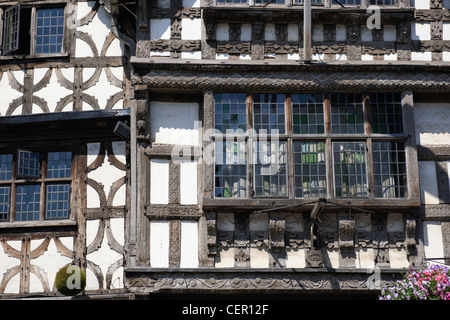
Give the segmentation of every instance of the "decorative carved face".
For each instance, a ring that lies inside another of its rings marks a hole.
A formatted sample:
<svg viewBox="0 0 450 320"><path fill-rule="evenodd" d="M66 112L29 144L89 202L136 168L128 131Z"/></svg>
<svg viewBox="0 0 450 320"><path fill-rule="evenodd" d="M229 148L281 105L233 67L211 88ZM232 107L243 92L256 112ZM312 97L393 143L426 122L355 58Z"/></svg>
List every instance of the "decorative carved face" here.
<svg viewBox="0 0 450 320"><path fill-rule="evenodd" d="M347 38L348 38L350 42L356 42L360 37L360 26L358 22L357 22L352 21L347 24Z"/></svg>
<svg viewBox="0 0 450 320"><path fill-rule="evenodd" d="M398 24L397 29L397 42L401 43L405 43L408 41L408 37L409 31L408 33L409 28L409 24L406 22L402 22Z"/></svg>

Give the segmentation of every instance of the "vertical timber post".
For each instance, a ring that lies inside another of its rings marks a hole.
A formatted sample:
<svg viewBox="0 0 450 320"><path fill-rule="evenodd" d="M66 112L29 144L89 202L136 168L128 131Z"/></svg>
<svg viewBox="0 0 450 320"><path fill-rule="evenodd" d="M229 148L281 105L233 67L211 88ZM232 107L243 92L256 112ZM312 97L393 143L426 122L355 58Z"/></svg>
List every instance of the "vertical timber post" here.
<svg viewBox="0 0 450 320"><path fill-rule="evenodd" d="M304 0L304 34L303 45L304 63L310 63L311 61L311 0Z"/></svg>

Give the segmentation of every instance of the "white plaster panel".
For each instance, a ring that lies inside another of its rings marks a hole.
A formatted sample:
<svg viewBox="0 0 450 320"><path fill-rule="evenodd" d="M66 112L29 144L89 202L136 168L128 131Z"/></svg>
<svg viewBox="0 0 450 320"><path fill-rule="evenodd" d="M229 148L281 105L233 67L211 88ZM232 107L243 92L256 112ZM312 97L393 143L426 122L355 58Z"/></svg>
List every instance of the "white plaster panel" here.
<svg viewBox="0 0 450 320"><path fill-rule="evenodd" d="M384 60L387 61L397 61L398 57L397 58L397 53L393 53L391 54L385 54L384 56Z"/></svg>
<svg viewBox="0 0 450 320"><path fill-rule="evenodd" d="M100 150L100 145L102 145L98 142L99 143L88 143L87 146L87 164L88 166L94 162L98 155Z"/></svg>
<svg viewBox="0 0 450 320"><path fill-rule="evenodd" d="M253 268L268 268L269 266L269 255L270 257L268 250L264 248L250 247L250 267Z"/></svg>
<svg viewBox="0 0 450 320"><path fill-rule="evenodd" d="M430 9L430 1L428 0L411 0L411 7L412 7L416 9Z"/></svg>
<svg viewBox="0 0 450 320"><path fill-rule="evenodd" d="M348 60L347 58L347 54L336 54L335 59L339 61L344 61Z"/></svg>
<svg viewBox="0 0 450 320"><path fill-rule="evenodd" d="M198 193L197 182L197 165L198 167L197 161L183 160L180 164L180 204L186 204L184 205L194 204L198 203L197 197Z"/></svg>
<svg viewBox="0 0 450 320"><path fill-rule="evenodd" d="M320 25L313 24L312 27L312 39L313 41L317 41L319 42L323 41L323 25L319 24Z"/></svg>
<svg viewBox="0 0 450 320"><path fill-rule="evenodd" d="M251 41L252 37L252 26L253 25L244 23L244 24L241 25L241 41Z"/></svg>
<svg viewBox="0 0 450 320"><path fill-rule="evenodd" d="M100 109L105 109L108 101L113 95L119 92L123 91L123 89L113 85L108 81L106 74L105 69L103 69L98 79L98 81L95 85L88 89L83 91L85 93L90 95L94 97L98 102ZM92 110L92 106L83 101L83 110ZM83 72L89 71L93 73L95 72L95 68L84 68ZM115 106L116 108L118 105L123 107L123 102L119 101ZM87 77L83 74L85 81L89 79L89 77Z"/></svg>
<svg viewBox="0 0 450 320"><path fill-rule="evenodd" d="M447 169L448 174L449 184L450 186L450 161L447 161L447 165L448 171Z"/></svg>
<svg viewBox="0 0 450 320"><path fill-rule="evenodd" d="M286 268L306 268L305 251L304 249L287 249L286 252Z"/></svg>
<svg viewBox="0 0 450 320"><path fill-rule="evenodd" d="M37 266L44 271L47 278L49 289L52 290L53 288L55 278L58 271L67 264L71 263L73 260L60 254L53 239L52 239L49 244L47 249L44 254L36 258L31 260L31 264ZM30 292L42 292L43 290L42 284L38 278L30 279ZM65 237L63 238L59 238L64 245L71 251L73 247L73 237ZM44 240L32 240L31 243L32 250L39 246Z"/></svg>
<svg viewBox="0 0 450 320"><path fill-rule="evenodd" d="M202 1L198 0L183 0L183 7L200 7L200 2Z"/></svg>
<svg viewBox="0 0 450 320"><path fill-rule="evenodd" d="M124 257L109 246L106 231L103 235L103 240L100 247L95 251L87 255L87 259L97 265L101 269L104 279L106 279L106 275L108 270L111 265ZM111 231L115 239L123 242L124 218L117 218L115 219L111 219L112 223L110 223L111 227ZM88 220L86 232L89 237L89 241L95 239L99 225L98 220ZM87 277L86 289L98 289L98 282L96 277L89 279ZM123 275L119 273L114 273L112 280L116 286L120 285L123 281ZM102 285L105 286L106 282ZM122 278L118 281L116 280Z"/></svg>
<svg viewBox="0 0 450 320"><path fill-rule="evenodd" d="M268 213L261 213L259 214L250 214L249 219L249 227L250 231L267 231L269 228L268 217Z"/></svg>
<svg viewBox="0 0 450 320"><path fill-rule="evenodd" d="M115 240L122 246L124 245L124 227L125 229L124 222L124 218L111 218L110 221L110 228Z"/></svg>
<svg viewBox="0 0 450 320"><path fill-rule="evenodd" d="M228 59L228 54L226 53L217 53L216 56L216 60L224 60Z"/></svg>
<svg viewBox="0 0 450 320"><path fill-rule="evenodd" d="M150 221L150 266L155 268L159 267L162 268L167 268L169 265L169 243L170 239L169 230L169 221Z"/></svg>
<svg viewBox="0 0 450 320"><path fill-rule="evenodd" d="M201 33L202 19L182 19L182 23L181 38L184 40L201 40Z"/></svg>
<svg viewBox="0 0 450 320"><path fill-rule="evenodd" d="M387 219L387 231L390 232L400 232L404 231L404 227L403 214L399 213L389 213Z"/></svg>
<svg viewBox="0 0 450 320"><path fill-rule="evenodd" d="M450 40L450 22L442 22L443 26L443 30L442 34L443 40Z"/></svg>
<svg viewBox="0 0 450 320"><path fill-rule="evenodd" d="M440 258L444 257L444 253L443 242L442 234L441 223L436 221L424 221L423 224L424 240L424 244L425 258ZM436 260L436 262L444 262L441 260Z"/></svg>
<svg viewBox="0 0 450 320"><path fill-rule="evenodd" d="M242 60L251 60L251 54L240 54L239 59Z"/></svg>
<svg viewBox="0 0 450 320"><path fill-rule="evenodd" d="M265 33L265 41L275 41L276 39L275 29L275 25L273 24L266 24L265 27L264 31Z"/></svg>
<svg viewBox="0 0 450 320"><path fill-rule="evenodd" d="M13 100L22 96L22 93L13 89L10 85L9 82L8 72L5 70L1 79L0 80L0 91L1 95L0 104L0 116L5 116L10 104ZM19 83L23 84L24 75L24 71L13 71L12 73ZM18 109L21 114L22 109L22 105Z"/></svg>
<svg viewBox="0 0 450 320"><path fill-rule="evenodd" d="M195 59L195 60L203 58L201 56L201 51L195 51L193 52L182 52L181 54L181 58L184 59Z"/></svg>
<svg viewBox="0 0 450 320"><path fill-rule="evenodd" d="M218 268L233 268L234 266L234 248L221 248L218 255L216 256L215 263L215 267Z"/></svg>
<svg viewBox="0 0 450 320"><path fill-rule="evenodd" d="M419 161L419 176L420 182L421 200L423 204L439 204L438 190L437 185L436 172L435 161Z"/></svg>
<svg viewBox="0 0 450 320"><path fill-rule="evenodd" d="M97 48L98 52L100 52L107 37L111 31L111 18L109 14L102 5L100 6L97 13L89 24L77 28L77 30L87 33L91 36ZM107 54L110 56L119 56L123 55L122 47L118 41L111 44ZM93 7L95 5L95 1L91 1L87 3L87 6ZM76 53L76 57L80 53L77 48ZM91 54L86 55L91 57ZM81 1L77 4L80 5ZM77 47L79 42L77 41Z"/></svg>
<svg viewBox="0 0 450 320"><path fill-rule="evenodd" d="M87 185L87 208L99 208L101 205L99 196L96 190L89 185Z"/></svg>
<svg viewBox="0 0 450 320"><path fill-rule="evenodd" d="M61 86L58 82L55 70L53 70L50 80L47 86L36 92L32 94L43 99L47 102L47 104L50 112L54 112L56 108L59 101L63 98L73 93L73 91L67 89ZM48 69L46 68L36 68L34 71L34 83L37 84L43 77L46 73ZM69 108L73 105L69 102L68 106ZM73 81L73 76L68 80Z"/></svg>
<svg viewBox="0 0 450 320"><path fill-rule="evenodd" d="M8 270L20 264L20 260L11 257L6 254L3 249L3 246L0 246L0 284L3 280L3 277ZM5 293L19 293L19 285L20 277L16 276L11 279L5 289ZM20 251L21 245L21 241L7 241L7 243L15 249Z"/></svg>
<svg viewBox="0 0 450 320"><path fill-rule="evenodd" d="M339 250L326 250L324 251L323 252L323 260L325 267L338 268L339 268Z"/></svg>
<svg viewBox="0 0 450 320"><path fill-rule="evenodd" d="M312 56L312 60L314 60L323 61L325 56L324 55L323 53L319 54L313 54Z"/></svg>
<svg viewBox="0 0 450 320"><path fill-rule="evenodd" d="M126 164L126 142L124 141L114 141L116 142L112 142L112 147L115 158L121 162L121 163Z"/></svg>
<svg viewBox="0 0 450 320"><path fill-rule="evenodd" d="M222 231L234 231L234 214L232 213L218 213L217 216L217 227L216 225L217 230Z"/></svg>
<svg viewBox="0 0 450 320"><path fill-rule="evenodd" d="M180 252L180 268L197 268L199 263L198 256L198 221L181 221L181 234L180 241L181 245Z"/></svg>
<svg viewBox="0 0 450 320"><path fill-rule="evenodd" d="M171 20L169 19L151 19L150 22L150 40L165 39L170 39L170 32Z"/></svg>
<svg viewBox="0 0 450 320"><path fill-rule="evenodd" d="M199 120L199 105L196 103L178 103L156 102L151 102L151 123L152 137L155 143L175 144L184 145L199 145L199 133L195 122Z"/></svg>
<svg viewBox="0 0 450 320"><path fill-rule="evenodd" d="M374 268L375 266L373 249L371 248L360 248L355 250L356 255L356 259L355 264L356 262L356 268Z"/></svg>
<svg viewBox="0 0 450 320"><path fill-rule="evenodd" d="M303 218L301 214L295 213L286 213L285 218L286 232L303 232L304 230L303 222Z"/></svg>
<svg viewBox="0 0 450 320"><path fill-rule="evenodd" d="M414 107L416 143L422 145L446 145L450 144L450 104L444 103L416 103Z"/></svg>
<svg viewBox="0 0 450 320"><path fill-rule="evenodd" d="M396 41L396 26L394 25L385 25L384 28L383 37L384 41Z"/></svg>
<svg viewBox="0 0 450 320"><path fill-rule="evenodd" d="M151 57L170 57L170 51L151 51L150 54Z"/></svg>
<svg viewBox="0 0 450 320"><path fill-rule="evenodd" d="M361 60L366 61L372 61L373 59L373 55L369 54L362 54L361 56Z"/></svg>
<svg viewBox="0 0 450 320"><path fill-rule="evenodd" d="M170 8L170 2L172 1L168 0L158 0L158 7L161 8Z"/></svg>
<svg viewBox="0 0 450 320"><path fill-rule="evenodd" d="M423 23L417 22L412 22L411 25L411 40L431 40L430 25L430 23L424 22Z"/></svg>
<svg viewBox="0 0 450 320"><path fill-rule="evenodd" d="M361 25L361 41L363 41L367 42L372 41L372 33L370 29L368 29L366 25Z"/></svg>
<svg viewBox="0 0 450 320"><path fill-rule="evenodd" d="M299 28L298 24L288 24L288 41L290 41L297 42L299 38L298 37L299 32Z"/></svg>
<svg viewBox="0 0 450 320"><path fill-rule="evenodd" d="M407 257L407 253L405 249L394 248L390 248L389 251L389 257L390 267L393 268L408 268L410 264Z"/></svg>
<svg viewBox="0 0 450 320"><path fill-rule="evenodd" d="M300 58L300 57L299 53L289 53L287 58L289 59L287 60L299 60Z"/></svg>
<svg viewBox="0 0 450 320"><path fill-rule="evenodd" d="M217 23L216 28L216 40L219 41L228 41L229 39L229 27L227 23Z"/></svg>
<svg viewBox="0 0 450 320"><path fill-rule="evenodd" d="M346 25L343 25L340 24L336 25L336 41L346 41Z"/></svg>
<svg viewBox="0 0 450 320"><path fill-rule="evenodd" d="M151 159L151 176L150 199L150 203L155 204L169 204L169 191L168 193L169 185L169 161L165 160Z"/></svg>
<svg viewBox="0 0 450 320"><path fill-rule="evenodd" d="M411 52L411 61L432 61L432 52Z"/></svg>

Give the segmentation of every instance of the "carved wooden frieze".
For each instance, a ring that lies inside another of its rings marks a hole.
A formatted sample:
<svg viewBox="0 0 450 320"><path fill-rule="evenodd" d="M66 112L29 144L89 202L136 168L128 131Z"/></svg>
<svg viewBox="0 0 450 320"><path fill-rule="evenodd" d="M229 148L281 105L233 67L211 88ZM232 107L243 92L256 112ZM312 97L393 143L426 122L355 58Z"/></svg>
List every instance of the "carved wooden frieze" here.
<svg viewBox="0 0 450 320"><path fill-rule="evenodd" d="M355 223L355 220L344 216L343 217L340 213L339 218L338 224L339 232L339 247L342 248L353 248L354 246Z"/></svg>
<svg viewBox="0 0 450 320"><path fill-rule="evenodd" d="M197 205L163 204L165 205L155 204L150 204L147 208L146 216L151 219L160 219L166 220L175 219L179 219L198 220L201 216L200 207Z"/></svg>
<svg viewBox="0 0 450 320"><path fill-rule="evenodd" d="M175 18L180 19L184 18L189 19L201 19L201 8L187 7L180 10L179 8L175 7L170 8L149 8L149 19L166 19ZM142 11L141 9L137 11Z"/></svg>
<svg viewBox="0 0 450 320"><path fill-rule="evenodd" d="M235 267L250 267L250 249L249 251L250 243L250 235L249 226L250 222L248 213L234 213L234 245L235 263Z"/></svg>
<svg viewBox="0 0 450 320"><path fill-rule="evenodd" d="M308 232L294 232L290 231L292 232L286 232L286 248L291 249L311 248L310 233Z"/></svg>
<svg viewBox="0 0 450 320"><path fill-rule="evenodd" d="M234 235L233 231L218 231L217 234L217 246L223 248L228 248L233 247L234 239Z"/></svg>
<svg viewBox="0 0 450 320"><path fill-rule="evenodd" d="M286 272L282 271L260 272L244 272L233 270L217 272L185 271L160 272L125 269L126 277L126 288L135 293L163 292L167 290L173 290L191 292L209 290L215 290L235 293L239 291L269 290L273 292L280 291L284 292L288 291L297 292L316 290L332 290L338 288L343 291L362 290L371 290L377 294L382 286L392 286L396 280L400 280L403 275L399 272L380 272L380 286L369 286L369 274L360 271L342 273L325 271L326 272Z"/></svg>
<svg viewBox="0 0 450 320"><path fill-rule="evenodd" d="M269 246L272 251L279 251L285 249L285 227L286 229L285 221L285 217L284 213L277 212L269 214Z"/></svg>
<svg viewBox="0 0 450 320"><path fill-rule="evenodd" d="M420 9L414 11L414 17L416 21L450 21L450 11L447 9L436 9L435 8L428 10L424 10Z"/></svg>
<svg viewBox="0 0 450 320"><path fill-rule="evenodd" d="M208 255L216 255L217 253L217 232L216 223L217 219L216 214L217 213L208 211L209 212L205 212L206 223L207 233L207 239Z"/></svg>
<svg viewBox="0 0 450 320"><path fill-rule="evenodd" d="M269 246L269 242L268 237L269 239L268 232L266 231L250 231L250 246L253 247L260 248L267 247Z"/></svg>
<svg viewBox="0 0 450 320"><path fill-rule="evenodd" d="M297 43L291 43L271 42L265 42L265 53L285 54L289 54L298 53L299 48Z"/></svg>
<svg viewBox="0 0 450 320"><path fill-rule="evenodd" d="M217 42L216 45L216 52L219 53L240 54L250 54L251 52L251 44L248 42L238 42L232 41L234 42Z"/></svg>
<svg viewBox="0 0 450 320"><path fill-rule="evenodd" d="M380 55L381 54L392 54L396 53L396 46L395 42L370 43L365 43L364 41L361 45L361 53L364 54Z"/></svg>
<svg viewBox="0 0 450 320"><path fill-rule="evenodd" d="M323 260L322 251L318 250L311 249L306 252L306 267L313 268L320 268L324 267Z"/></svg>
<svg viewBox="0 0 450 320"><path fill-rule="evenodd" d="M167 51L190 52L195 51L201 51L201 40L179 40L175 39L169 40L157 39L159 40L153 40L139 41L136 50L137 50L136 55L143 58L150 57L151 51L158 51L162 52Z"/></svg>
<svg viewBox="0 0 450 320"><path fill-rule="evenodd" d="M389 247L394 248L400 248L404 247L405 243L405 232L388 232L388 237Z"/></svg>

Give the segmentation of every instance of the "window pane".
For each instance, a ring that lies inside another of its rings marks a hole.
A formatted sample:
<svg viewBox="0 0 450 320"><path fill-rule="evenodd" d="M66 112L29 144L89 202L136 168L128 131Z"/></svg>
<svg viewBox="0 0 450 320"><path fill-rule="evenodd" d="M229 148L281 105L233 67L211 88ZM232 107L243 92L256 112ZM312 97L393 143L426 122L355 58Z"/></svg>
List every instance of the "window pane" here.
<svg viewBox="0 0 450 320"><path fill-rule="evenodd" d="M304 1L302 0L294 0L294 4L297 5L301 4L302 6L304 3ZM322 4L322 0L311 0L311 3L314 4Z"/></svg>
<svg viewBox="0 0 450 320"><path fill-rule="evenodd" d="M11 154L4 154L0 155L0 180L4 181L7 180L11 180L12 178L12 169L13 155Z"/></svg>
<svg viewBox="0 0 450 320"><path fill-rule="evenodd" d="M3 54L6 54L16 50L19 48L19 34L20 12L20 4L8 8L4 12L4 19L3 42Z"/></svg>
<svg viewBox="0 0 450 320"><path fill-rule="evenodd" d="M372 131L373 133L388 134L394 134L403 133L403 118L401 100L400 94L396 93L383 93L381 94L371 94L370 97L371 115Z"/></svg>
<svg viewBox="0 0 450 320"><path fill-rule="evenodd" d="M238 94L218 93L214 95L215 101L215 128L225 134L227 130L236 130L240 129L245 132L247 128L246 94Z"/></svg>
<svg viewBox="0 0 450 320"><path fill-rule="evenodd" d="M16 203L16 221L32 221L39 220L40 196L40 185L21 185L17 186Z"/></svg>
<svg viewBox="0 0 450 320"><path fill-rule="evenodd" d="M362 94L331 94L331 116L332 134L357 134L364 133L364 119L363 102L364 98Z"/></svg>
<svg viewBox="0 0 450 320"><path fill-rule="evenodd" d="M70 178L71 174L71 166L72 152L51 152L48 153L47 176L49 178Z"/></svg>
<svg viewBox="0 0 450 320"><path fill-rule="evenodd" d="M51 9L37 9L36 34L36 53L60 53L62 47L64 28L64 8L55 8Z"/></svg>
<svg viewBox="0 0 450 320"><path fill-rule="evenodd" d="M284 4L285 2L285 0L255 0L255 3L258 4L266 4L270 3L275 4Z"/></svg>
<svg viewBox="0 0 450 320"><path fill-rule="evenodd" d="M6 187L0 187L0 221L9 221L10 201L10 189L12 189L8 186Z"/></svg>
<svg viewBox="0 0 450 320"><path fill-rule="evenodd" d="M46 208L45 219L66 219L69 217L70 199L70 184L48 184L46 187Z"/></svg>
<svg viewBox="0 0 450 320"><path fill-rule="evenodd" d="M292 96L292 110L293 134L324 134L324 105L323 107L324 98L324 94L296 94Z"/></svg>
<svg viewBox="0 0 450 320"><path fill-rule="evenodd" d="M395 0L370 0L370 5L382 6L385 5L396 5L397 3L397 1Z"/></svg>
<svg viewBox="0 0 450 320"><path fill-rule="evenodd" d="M217 4L247 4L248 2L248 0L217 0Z"/></svg>
<svg viewBox="0 0 450 320"><path fill-rule="evenodd" d="M238 197L242 198L247 196L247 171L246 148L246 143L238 141L219 141L215 143L215 197Z"/></svg>
<svg viewBox="0 0 450 320"><path fill-rule="evenodd" d="M374 177L375 183L375 196L379 198L406 198L407 192L406 158L404 142L391 142L373 141L373 148Z"/></svg>
<svg viewBox="0 0 450 320"><path fill-rule="evenodd" d="M39 178L40 174L40 154L35 152L25 151L27 150L18 150L18 177L31 178Z"/></svg>
<svg viewBox="0 0 450 320"><path fill-rule="evenodd" d="M285 95L281 94L258 94L253 96L253 106L254 124L254 128L257 133L276 134L285 134Z"/></svg>
<svg viewBox="0 0 450 320"><path fill-rule="evenodd" d="M336 197L363 197L367 196L366 158L365 149L365 142L334 142L333 145L334 169L335 185L335 193Z"/></svg>
<svg viewBox="0 0 450 320"><path fill-rule="evenodd" d="M272 141L260 141L254 142L255 154L254 164L255 184L255 197L285 197L288 195L287 188L287 180L286 157L287 153L286 148L286 142Z"/></svg>
<svg viewBox="0 0 450 320"><path fill-rule="evenodd" d="M295 196L301 198L319 198L326 197L327 193L326 176L325 142L308 142L294 141L294 159L295 191Z"/></svg>

